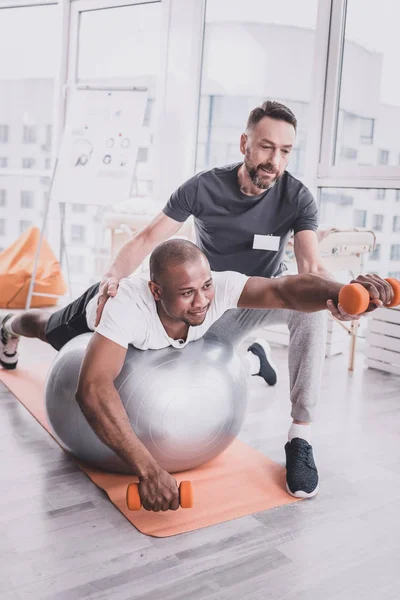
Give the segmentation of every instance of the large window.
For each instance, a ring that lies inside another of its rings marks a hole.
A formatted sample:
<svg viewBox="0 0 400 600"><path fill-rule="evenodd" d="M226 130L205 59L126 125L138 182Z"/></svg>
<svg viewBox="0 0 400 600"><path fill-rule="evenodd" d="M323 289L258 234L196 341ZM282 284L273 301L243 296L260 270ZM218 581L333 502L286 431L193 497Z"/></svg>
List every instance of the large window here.
<svg viewBox="0 0 400 600"><path fill-rule="evenodd" d="M396 190L386 189L386 201L383 203L376 200L377 189L335 188L322 188L320 196L320 219L321 227L335 227L345 229L349 229L353 227L364 227L375 232L377 241L376 250L367 257L364 268L368 271L368 261L373 260L370 270L386 277L391 267L391 262L397 254L397 250L392 251L392 247L400 243L398 228L400 228L400 218L396 209L399 205L395 203L396 195Z"/></svg>
<svg viewBox="0 0 400 600"><path fill-rule="evenodd" d="M310 120L310 106L312 86L317 0L289 0L280 3L272 0L237 0L230 2L223 0L207 0L200 111L196 170L200 170L241 161L242 157L239 148L240 135L244 130L247 118L251 109L268 99L281 101L292 109L298 120L297 144L288 168L291 173L300 177L304 174L307 142Z"/></svg>
<svg viewBox="0 0 400 600"><path fill-rule="evenodd" d="M136 78L140 77L149 78L154 78L158 75L159 63L159 45L161 26L161 2L154 2L134 5L84 11L80 15L79 38L78 65L77 75L79 80ZM105 43L104 32L107 32L107 43Z"/></svg>
<svg viewBox="0 0 400 600"><path fill-rule="evenodd" d="M0 113L1 117L0 138L9 142L10 150L6 167L12 169L20 169L26 152L26 144L29 144L29 156L31 161L48 155L50 150L46 148L46 125L52 121L53 113L53 89L59 61L59 32L58 9L55 4L38 6L11 8L0 8L0 53L3 58L0 62Z"/></svg>
<svg viewBox="0 0 400 600"><path fill-rule="evenodd" d="M384 0L378 5L360 0L334 0L331 4L330 24L327 38L328 50L324 90L324 112L321 124L321 142L317 184L319 188L321 220L330 227L349 228L362 221L361 213L366 212L365 227L374 231L377 242L376 248L365 264L365 268L386 277L398 267L394 262L398 259L400 224L399 214L400 188L400 88L397 81L397 59L400 49L400 41L397 24L400 18L400 4L395 0Z"/></svg>
<svg viewBox="0 0 400 600"><path fill-rule="evenodd" d="M80 12L79 23L77 74L78 81L89 85L101 81L102 85L109 86L127 84L148 90L148 102L139 144L139 150L132 189L132 195L136 197L152 198L154 169L155 110L157 81L160 73L161 39L161 24L162 6L160 1L94 10L84 10Z"/></svg>
<svg viewBox="0 0 400 600"><path fill-rule="evenodd" d="M305 180L314 193L319 186L321 224L346 228L365 227L375 230L378 245L373 257L373 270L385 274L398 271L396 247L400 245L400 121L400 89L396 78L400 41L397 31L400 20L400 3L396 0L382 0L378 7L363 0L289 0L282 2L268 0L172 0L168 2L140 0L68 0L69 11L60 10L62 3L29 6L16 0L17 8L1 8L10 4L0 2L0 52L7 59L0 62L0 208L2 221L0 247L5 247L19 236L23 220L41 225L48 180L40 178L55 165L51 151L61 134L70 87L125 88L135 86L148 89L149 97L138 146L139 150L130 199L116 209L154 213L153 199L165 201L170 193L194 171L243 160L238 145L250 110L270 98L289 105L299 122L296 145L291 154L288 171ZM64 210L65 235L69 253L74 256L76 277L86 284L110 257L106 256L109 244L103 221L103 208L69 206ZM110 204L122 200L110 197ZM49 235L57 228L48 226ZM61 39L65 44L61 57Z"/></svg>
<svg viewBox="0 0 400 600"><path fill-rule="evenodd" d="M0 239L0 246L6 248L15 241L22 232L26 230L29 226L34 225L40 228L43 222L43 213L45 206L45 192L47 192L50 184L50 179L45 177L27 176L8 176L0 175L0 214L6 224ZM49 242L49 233L52 227L52 223L48 222L46 229L46 237Z"/></svg>
<svg viewBox="0 0 400 600"><path fill-rule="evenodd" d="M43 223L44 202L41 201L49 186L49 179L43 176L43 166L50 155L50 144L46 144L48 123L52 123L54 112L53 102L54 94L54 83L58 74L60 58L60 18L61 12L56 4L47 4L32 6L20 6L2 8L3 2L0 6L0 92L0 194L1 216L4 224L0 232L0 248L7 248L32 225L41 227ZM45 229L46 239L53 245L55 228L52 216ZM17 175L22 169L26 170L27 175Z"/></svg>
<svg viewBox="0 0 400 600"><path fill-rule="evenodd" d="M335 159L336 164L346 166L351 165L352 161L359 166L397 166L400 147L400 89L397 76L400 47L400 38L398 34L398 24L400 20L400 3L396 0L383 0L378 4L361 0L347 0L347 8L345 18L345 34L341 75ZM353 156L343 150L350 147L356 151Z"/></svg>

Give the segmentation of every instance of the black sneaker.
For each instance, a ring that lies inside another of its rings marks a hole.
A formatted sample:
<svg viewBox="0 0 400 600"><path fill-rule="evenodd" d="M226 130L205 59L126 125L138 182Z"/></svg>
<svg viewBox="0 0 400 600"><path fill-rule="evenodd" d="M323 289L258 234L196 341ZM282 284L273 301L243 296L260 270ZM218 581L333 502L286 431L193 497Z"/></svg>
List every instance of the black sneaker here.
<svg viewBox="0 0 400 600"><path fill-rule="evenodd" d="M0 320L0 365L4 368L10 370L15 369L17 365L18 361L18 351L17 351L19 340L19 336L16 337L11 335L5 330L4 325L5 321L9 319L13 315L9 314Z"/></svg>
<svg viewBox="0 0 400 600"><path fill-rule="evenodd" d="M262 342L255 342L249 346L248 350L254 354L259 357L260 363L260 370L257 376L261 376L265 380L268 385L273 386L277 383L277 369L275 365L271 359L271 349L269 345L266 341L262 340Z"/></svg>
<svg viewBox="0 0 400 600"><path fill-rule="evenodd" d="M306 440L299 438L293 438L291 442L287 442L285 446L287 475L286 476L286 488L288 493L297 498L310 498L316 495L319 490L319 484L318 471L314 461L312 447Z"/></svg>

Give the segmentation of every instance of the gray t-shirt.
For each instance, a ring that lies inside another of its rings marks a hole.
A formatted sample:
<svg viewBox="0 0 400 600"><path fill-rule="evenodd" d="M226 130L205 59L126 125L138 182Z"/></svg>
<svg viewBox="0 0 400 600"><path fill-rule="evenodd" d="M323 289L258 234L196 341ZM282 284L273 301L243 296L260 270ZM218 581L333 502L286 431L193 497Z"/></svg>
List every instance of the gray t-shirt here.
<svg viewBox="0 0 400 600"><path fill-rule="evenodd" d="M223 271L228 270L240 272L249 276L260 276L271 277L279 274L286 268L282 263L285 246L292 232L296 233L303 230L317 231L318 221L318 210L312 194L302 183L286 171L272 188L257 196L247 196L240 191L237 173L242 162L234 165L218 168L199 173L187 181L174 192L163 210L166 215L179 222L184 222L190 215L194 216L197 244L206 255L213 271ZM277 244L278 250L267 250L253 249L254 234L278 236L273 241Z"/></svg>

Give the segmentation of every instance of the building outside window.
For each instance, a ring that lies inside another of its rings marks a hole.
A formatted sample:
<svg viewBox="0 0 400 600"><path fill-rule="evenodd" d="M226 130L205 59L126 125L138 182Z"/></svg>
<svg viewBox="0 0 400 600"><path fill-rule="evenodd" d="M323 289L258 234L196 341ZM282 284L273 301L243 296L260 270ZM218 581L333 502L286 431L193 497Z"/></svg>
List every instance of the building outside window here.
<svg viewBox="0 0 400 600"><path fill-rule="evenodd" d="M72 206L72 212L75 213L85 213L87 208L88 207L84 204L77 204L73 203Z"/></svg>
<svg viewBox="0 0 400 600"><path fill-rule="evenodd" d="M373 144L374 130L374 119L366 118L360 118L360 144Z"/></svg>
<svg viewBox="0 0 400 600"><path fill-rule="evenodd" d="M6 222L4 218L0 219L0 235L5 235L6 229Z"/></svg>
<svg viewBox="0 0 400 600"><path fill-rule="evenodd" d="M399 125L400 105L399 86L395 74L398 69L397 59L400 51L400 38L398 34L398 24L400 16L400 8L398 0L382 0L379 12L373 3L360 0L349 0L337 3L344 6L345 12L343 41L338 58L339 76L337 83L339 98L338 104L334 166L348 166L341 156L342 147L357 148L358 152L356 166L386 166L396 162L400 149Z"/></svg>
<svg viewBox="0 0 400 600"><path fill-rule="evenodd" d="M5 207L6 205L6 201L7 193L6 189L0 189L0 207Z"/></svg>
<svg viewBox="0 0 400 600"><path fill-rule="evenodd" d="M85 226L80 225L72 224L70 229L71 237L71 242L74 243L84 243L85 241Z"/></svg>
<svg viewBox="0 0 400 600"><path fill-rule="evenodd" d="M83 274L85 271L85 256L71 254L69 257L69 267L71 271L72 274Z"/></svg>
<svg viewBox="0 0 400 600"><path fill-rule="evenodd" d="M383 230L384 215L380 214L373 214L372 217L372 224L371 226L373 230L379 232Z"/></svg>
<svg viewBox="0 0 400 600"><path fill-rule="evenodd" d="M391 260L400 260L400 244L393 244L395 245L391 245L391 251L390 256Z"/></svg>
<svg viewBox="0 0 400 600"><path fill-rule="evenodd" d="M23 128L23 143L26 144L33 144L37 143L37 131L36 126L32 125L24 125Z"/></svg>
<svg viewBox="0 0 400 600"><path fill-rule="evenodd" d="M23 233L33 225L33 222L30 220L20 220L20 234L22 234Z"/></svg>
<svg viewBox="0 0 400 600"><path fill-rule="evenodd" d="M8 158L6 157L0 157L0 168L7 168L8 166Z"/></svg>
<svg viewBox="0 0 400 600"><path fill-rule="evenodd" d="M30 157L26 157L22 159L22 168L30 169L34 167L36 163L35 159Z"/></svg>
<svg viewBox="0 0 400 600"><path fill-rule="evenodd" d="M340 153L341 158L345 159L346 160L356 160L358 155L358 153L357 149L349 147L342 147Z"/></svg>
<svg viewBox="0 0 400 600"><path fill-rule="evenodd" d="M389 163L389 151L384 149L379 149L378 154L378 164L381 165L388 165Z"/></svg>
<svg viewBox="0 0 400 600"><path fill-rule="evenodd" d="M380 258L381 244L376 244L375 249L370 253L370 257L369 255L370 260L380 260Z"/></svg>
<svg viewBox="0 0 400 600"><path fill-rule="evenodd" d="M400 231L400 216L395 215L393 218L393 232L399 233Z"/></svg>
<svg viewBox="0 0 400 600"><path fill-rule="evenodd" d="M316 21L318 2L311 0L302 4L302 10L298 9L294 2L290 2L290 6L270 0L236 0L232 3L219 0L207 0L202 68L196 160L196 171L243 161L239 143L250 111L268 99L279 101L289 107L294 113L298 122L296 149L289 158L288 171L297 178L304 174L308 130L311 124L310 106L312 87ZM299 57L294 59L293 48L299 48Z"/></svg>
<svg viewBox="0 0 400 600"><path fill-rule="evenodd" d="M377 189L376 192L376 199L379 200L384 200L386 196L386 189Z"/></svg>
<svg viewBox="0 0 400 600"><path fill-rule="evenodd" d="M355 210L354 213L353 219L353 223L354 227L365 227L366 225L367 211L363 210Z"/></svg>
<svg viewBox="0 0 400 600"><path fill-rule="evenodd" d="M32 191L21 191L21 208L28 209L32 209L34 206L34 192Z"/></svg>
<svg viewBox="0 0 400 600"><path fill-rule="evenodd" d="M7 125L0 125L0 143L8 143L9 139L9 126Z"/></svg>

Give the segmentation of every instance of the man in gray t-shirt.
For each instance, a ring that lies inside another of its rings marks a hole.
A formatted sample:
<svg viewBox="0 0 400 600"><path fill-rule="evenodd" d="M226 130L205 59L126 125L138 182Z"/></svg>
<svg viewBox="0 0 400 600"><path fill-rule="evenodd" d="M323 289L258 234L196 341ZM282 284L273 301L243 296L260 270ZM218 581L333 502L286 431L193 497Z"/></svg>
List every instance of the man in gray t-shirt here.
<svg viewBox="0 0 400 600"><path fill-rule="evenodd" d="M299 181L285 171L272 187L257 194L250 196L242 192L238 184L238 172L244 163L232 165L203 172L191 178L176 190L163 210L164 214L178 222L183 222L193 214L197 244L207 256L213 271L235 270L250 276L272 277L281 274L285 269L282 260L285 248L292 232L309 231L316 232L318 224L318 213L316 204L309 190ZM266 244L268 249L254 249L255 235L259 235L261 244Z"/></svg>
<svg viewBox="0 0 400 600"><path fill-rule="evenodd" d="M243 163L214 169L195 175L175 191L161 213L154 218L153 222L122 248L101 283L97 322L108 296L115 295L119 280L133 272L156 245L175 234L183 221L193 214L198 245L206 255L214 271L233 270L252 276L278 276L285 270L282 261L285 245L294 231L294 250L299 273L315 273L330 277L320 261L316 232L318 220L316 203L308 189L286 171L290 154L295 142L297 121L290 109L276 102L268 101L250 112L245 132L241 135L240 149L244 157ZM289 361L291 412L293 420L286 445L287 491L297 497L312 497L318 492L318 474L313 458L311 442L311 423L320 388L325 349L326 313L302 313L289 310L265 310L233 309L224 314L211 328L208 335L215 335L235 344L249 335L250 331L276 323L287 323L290 332ZM272 386L276 381L276 372L270 360L269 350L260 339L250 346L249 355L253 363L252 373L261 376ZM327 307L334 316L341 320L353 319L328 300Z"/></svg>

